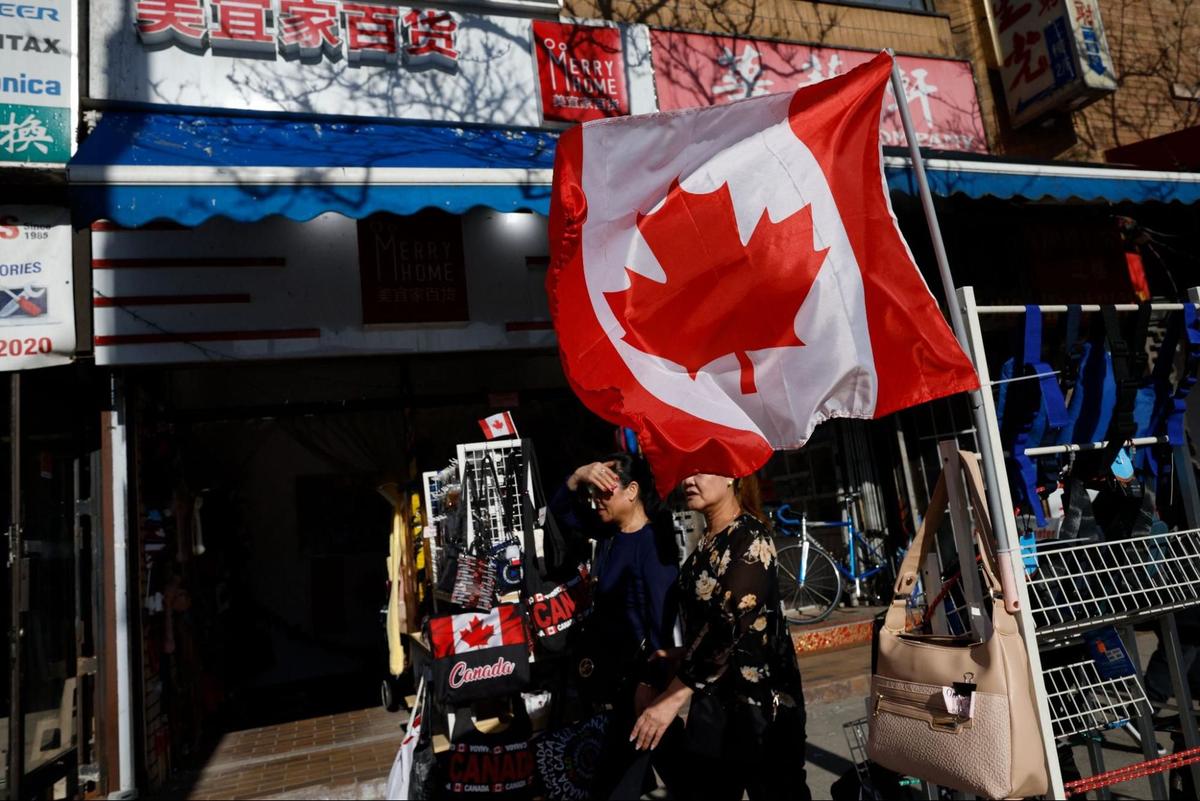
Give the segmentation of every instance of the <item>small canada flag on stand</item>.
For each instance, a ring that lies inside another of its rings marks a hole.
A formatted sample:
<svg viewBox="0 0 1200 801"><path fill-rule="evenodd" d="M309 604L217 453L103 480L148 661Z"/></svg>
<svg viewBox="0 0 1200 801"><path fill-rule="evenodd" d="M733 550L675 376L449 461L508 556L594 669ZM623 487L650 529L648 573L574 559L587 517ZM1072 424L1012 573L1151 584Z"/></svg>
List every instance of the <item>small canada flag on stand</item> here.
<svg viewBox="0 0 1200 801"><path fill-rule="evenodd" d="M487 439L491 440L504 437L514 437L518 436L514 421L510 413L506 411L495 414L478 421Z"/></svg>

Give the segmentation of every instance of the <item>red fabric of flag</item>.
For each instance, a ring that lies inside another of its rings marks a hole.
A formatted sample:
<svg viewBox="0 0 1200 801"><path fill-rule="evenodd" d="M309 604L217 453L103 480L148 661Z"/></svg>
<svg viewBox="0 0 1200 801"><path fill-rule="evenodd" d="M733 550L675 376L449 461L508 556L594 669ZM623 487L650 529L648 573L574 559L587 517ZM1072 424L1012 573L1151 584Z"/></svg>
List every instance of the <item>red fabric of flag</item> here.
<svg viewBox="0 0 1200 801"><path fill-rule="evenodd" d="M883 53L865 66L813 86L716 107L592 122L564 133L558 147L550 225L552 256L547 288L566 375L577 395L600 417L634 429L664 491L692 472L746 475L762 465L774 449L800 447L823 420L840 417L872 418L979 385L973 368L950 332L901 235L888 199L879 143L879 122L893 62Z"/></svg>

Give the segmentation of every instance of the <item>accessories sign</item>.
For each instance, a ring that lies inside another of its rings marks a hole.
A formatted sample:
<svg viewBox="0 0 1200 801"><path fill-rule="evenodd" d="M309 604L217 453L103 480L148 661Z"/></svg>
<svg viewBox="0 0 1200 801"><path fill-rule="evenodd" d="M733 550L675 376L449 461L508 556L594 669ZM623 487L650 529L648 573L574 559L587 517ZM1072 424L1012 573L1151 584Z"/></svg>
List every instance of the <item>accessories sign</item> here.
<svg viewBox="0 0 1200 801"><path fill-rule="evenodd" d="M75 351L74 307L69 214L66 209L34 206L0 206L0 372L65 364L73 360Z"/></svg>

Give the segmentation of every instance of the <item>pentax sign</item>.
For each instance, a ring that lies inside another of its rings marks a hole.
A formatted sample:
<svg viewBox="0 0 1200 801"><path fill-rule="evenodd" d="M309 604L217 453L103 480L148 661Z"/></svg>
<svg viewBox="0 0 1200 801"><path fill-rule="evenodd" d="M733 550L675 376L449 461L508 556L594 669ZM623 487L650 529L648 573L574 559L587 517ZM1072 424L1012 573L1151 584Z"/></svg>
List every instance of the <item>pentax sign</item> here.
<svg viewBox="0 0 1200 801"><path fill-rule="evenodd" d="M988 0L988 12L1010 118L1016 128L1051 112L1079 109L1116 89L1115 69L1104 31L1097 0Z"/></svg>
<svg viewBox="0 0 1200 801"><path fill-rule="evenodd" d="M547 21L534 21L532 25L534 53L537 66L543 119L548 121L581 122L608 117L627 115L631 112L625 76L625 58L620 27L570 24Z"/></svg>
<svg viewBox="0 0 1200 801"><path fill-rule="evenodd" d="M66 364L73 360L76 347L71 251L71 231L67 209L38 206L0 206L0 371L10 371Z"/></svg>
<svg viewBox="0 0 1200 801"><path fill-rule="evenodd" d="M18 164L43 167L64 164L72 154L73 59L73 0L36 0L32 2L0 2L0 165Z"/></svg>

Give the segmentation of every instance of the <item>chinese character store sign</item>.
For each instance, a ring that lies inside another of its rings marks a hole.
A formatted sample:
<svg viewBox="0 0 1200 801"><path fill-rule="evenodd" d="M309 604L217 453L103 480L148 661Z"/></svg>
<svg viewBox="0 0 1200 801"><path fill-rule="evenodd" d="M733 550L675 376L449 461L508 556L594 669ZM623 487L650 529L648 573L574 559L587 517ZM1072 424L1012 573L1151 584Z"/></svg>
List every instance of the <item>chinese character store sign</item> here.
<svg viewBox="0 0 1200 801"><path fill-rule="evenodd" d="M651 31L655 86L660 107L663 111L732 102L742 98L792 90L842 74L874 57L870 52L660 30ZM970 64L959 60L899 56L898 62L905 94L920 146L937 149L987 153L987 144ZM890 86L880 129L884 145L903 146L905 141L898 102Z"/></svg>
<svg viewBox="0 0 1200 801"><path fill-rule="evenodd" d="M1014 125L1022 125L1056 109L1074 109L1116 89L1114 70L1096 0L990 0L991 21L1009 112Z"/></svg>
<svg viewBox="0 0 1200 801"><path fill-rule="evenodd" d="M305 62L336 61L344 57L349 64L390 66L402 62L407 68L418 70L432 67L451 72L457 70L459 53L456 46L457 20L450 12L426 9L406 9L395 6L337 0L138 0L136 4L136 27L142 43L149 47L174 46L194 52L273 59L277 57Z"/></svg>
<svg viewBox="0 0 1200 801"><path fill-rule="evenodd" d="M532 24L534 49L538 72L543 119L567 122L583 122L595 119L629 114L629 99L624 72L625 64L620 28L577 25L535 20Z"/></svg>
<svg viewBox="0 0 1200 801"><path fill-rule="evenodd" d="M71 118L73 60L70 50L72 21L70 0L40 0L30 3L0 2L0 164L25 163L44 165L65 163L71 155Z"/></svg>

